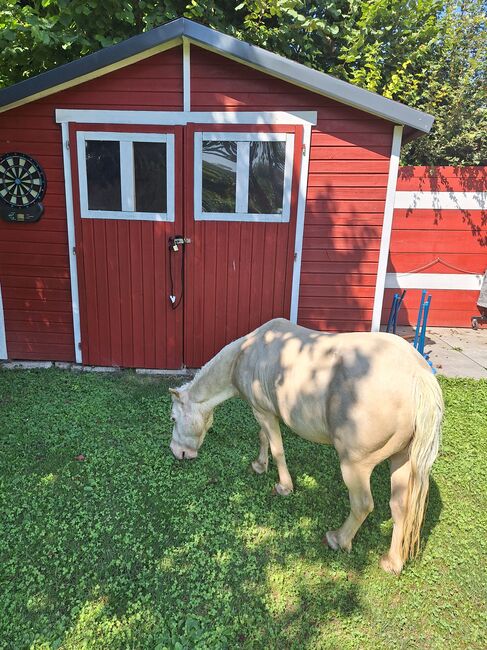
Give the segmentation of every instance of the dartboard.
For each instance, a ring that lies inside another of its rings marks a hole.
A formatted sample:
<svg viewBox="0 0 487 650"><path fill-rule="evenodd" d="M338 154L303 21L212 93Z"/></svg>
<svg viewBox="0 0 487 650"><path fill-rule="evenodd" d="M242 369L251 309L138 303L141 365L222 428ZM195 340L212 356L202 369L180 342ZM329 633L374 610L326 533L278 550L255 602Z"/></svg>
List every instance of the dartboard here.
<svg viewBox="0 0 487 650"><path fill-rule="evenodd" d="M46 180L44 172L38 163L33 159L25 154L13 152L0 155L0 200L10 206L18 208L25 208L41 201L45 194L46 188Z"/></svg>

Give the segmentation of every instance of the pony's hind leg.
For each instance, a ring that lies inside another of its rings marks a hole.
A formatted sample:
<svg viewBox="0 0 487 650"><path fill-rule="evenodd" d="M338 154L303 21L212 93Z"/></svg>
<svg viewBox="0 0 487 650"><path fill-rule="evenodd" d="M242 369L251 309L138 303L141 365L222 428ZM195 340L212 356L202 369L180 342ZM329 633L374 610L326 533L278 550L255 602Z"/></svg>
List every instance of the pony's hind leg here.
<svg viewBox="0 0 487 650"><path fill-rule="evenodd" d="M390 507L394 525L393 530L390 551L381 557L380 564L385 571L398 575L401 571L405 560L403 556L402 548L404 528L404 522L406 514L408 487L411 468L409 457L409 447L391 457L390 461L391 481L391 492Z"/></svg>
<svg viewBox="0 0 487 650"><path fill-rule="evenodd" d="M254 415L261 426L261 429L269 442L271 453L277 467L279 475L279 482L275 487L275 492L283 496L290 494L293 490L293 485L291 477L287 467L279 424L278 418L272 413L266 413L253 409Z"/></svg>
<svg viewBox="0 0 487 650"><path fill-rule="evenodd" d="M251 465L253 470L258 474L262 474L268 471L268 465L269 440L262 427L259 432L260 444L260 448L258 457Z"/></svg>
<svg viewBox="0 0 487 650"><path fill-rule="evenodd" d="M347 460L341 460L341 468L343 479L349 491L351 511L344 524L337 530L326 532L326 540L329 546L334 550L343 549L347 551L351 551L352 540L368 514L373 510L374 505L370 487L370 477L373 466L356 462L353 463Z"/></svg>

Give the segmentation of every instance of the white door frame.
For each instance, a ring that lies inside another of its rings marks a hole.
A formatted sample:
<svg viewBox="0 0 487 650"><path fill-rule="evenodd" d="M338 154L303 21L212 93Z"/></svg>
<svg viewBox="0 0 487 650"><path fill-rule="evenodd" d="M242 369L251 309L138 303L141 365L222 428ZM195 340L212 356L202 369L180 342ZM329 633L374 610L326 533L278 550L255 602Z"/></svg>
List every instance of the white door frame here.
<svg viewBox="0 0 487 650"><path fill-rule="evenodd" d="M69 123L65 122L61 124L62 128L62 141L65 187L66 208L70 274L72 305L73 327L75 355L75 359L77 363L82 363L81 338L78 279L77 270L73 199L71 162L70 155L69 128Z"/></svg>
<svg viewBox="0 0 487 650"><path fill-rule="evenodd" d="M2 295L1 288L0 284L0 360L4 360L8 359L6 340L4 316Z"/></svg>
<svg viewBox="0 0 487 650"><path fill-rule="evenodd" d="M221 111L215 112L183 111L179 112L159 111L119 111L72 109L55 109L56 122L61 124L68 238L75 358L77 363L82 363L78 278L77 272L72 175L69 136L69 123L99 124L154 125L164 126L185 125L190 123L205 124L235 124L262 125L285 124L303 126L303 154L300 177L294 250L294 262L291 295L290 321L297 322L305 210L310 150L311 130L317 121L317 111Z"/></svg>

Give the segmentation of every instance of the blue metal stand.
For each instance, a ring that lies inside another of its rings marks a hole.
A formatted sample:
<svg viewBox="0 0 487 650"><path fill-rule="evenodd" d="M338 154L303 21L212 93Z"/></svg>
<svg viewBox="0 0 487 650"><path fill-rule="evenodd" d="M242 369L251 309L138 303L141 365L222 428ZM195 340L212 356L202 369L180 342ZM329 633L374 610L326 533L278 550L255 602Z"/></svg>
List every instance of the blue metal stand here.
<svg viewBox="0 0 487 650"><path fill-rule="evenodd" d="M394 296L390 312L386 330L389 334L391 332L395 334L396 333L397 319L399 311L405 295L407 290L403 290L401 297L397 292Z"/></svg>
<svg viewBox="0 0 487 650"><path fill-rule="evenodd" d="M431 303L431 295L427 297L427 290L423 290L422 293L418 316L415 334L413 345L424 358L430 366L434 374L436 374L436 370L429 359L429 355L424 353L425 338L428 315Z"/></svg>

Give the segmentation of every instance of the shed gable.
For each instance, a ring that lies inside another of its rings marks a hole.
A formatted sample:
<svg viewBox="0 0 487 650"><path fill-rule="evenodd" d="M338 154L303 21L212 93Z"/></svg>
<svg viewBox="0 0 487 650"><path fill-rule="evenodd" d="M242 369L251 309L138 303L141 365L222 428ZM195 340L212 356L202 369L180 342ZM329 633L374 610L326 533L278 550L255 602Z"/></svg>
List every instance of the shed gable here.
<svg viewBox="0 0 487 650"><path fill-rule="evenodd" d="M55 121L55 109L60 108L150 110L182 110L182 46L172 49L68 89L0 114L0 152L15 151L26 152L37 160L46 172L49 186L44 200L45 213L38 223L26 228L17 224L8 224L0 220L0 284L2 291L8 356L13 359L74 361L72 304L71 297L61 128Z"/></svg>
<svg viewBox="0 0 487 650"><path fill-rule="evenodd" d="M317 123L312 130L310 160L302 258L298 322L312 328L329 331L370 330L375 289L393 133L393 125L389 122L293 85L206 50L191 46L191 109L201 111L215 110L252 111L277 109L286 111L303 110L317 111Z"/></svg>

